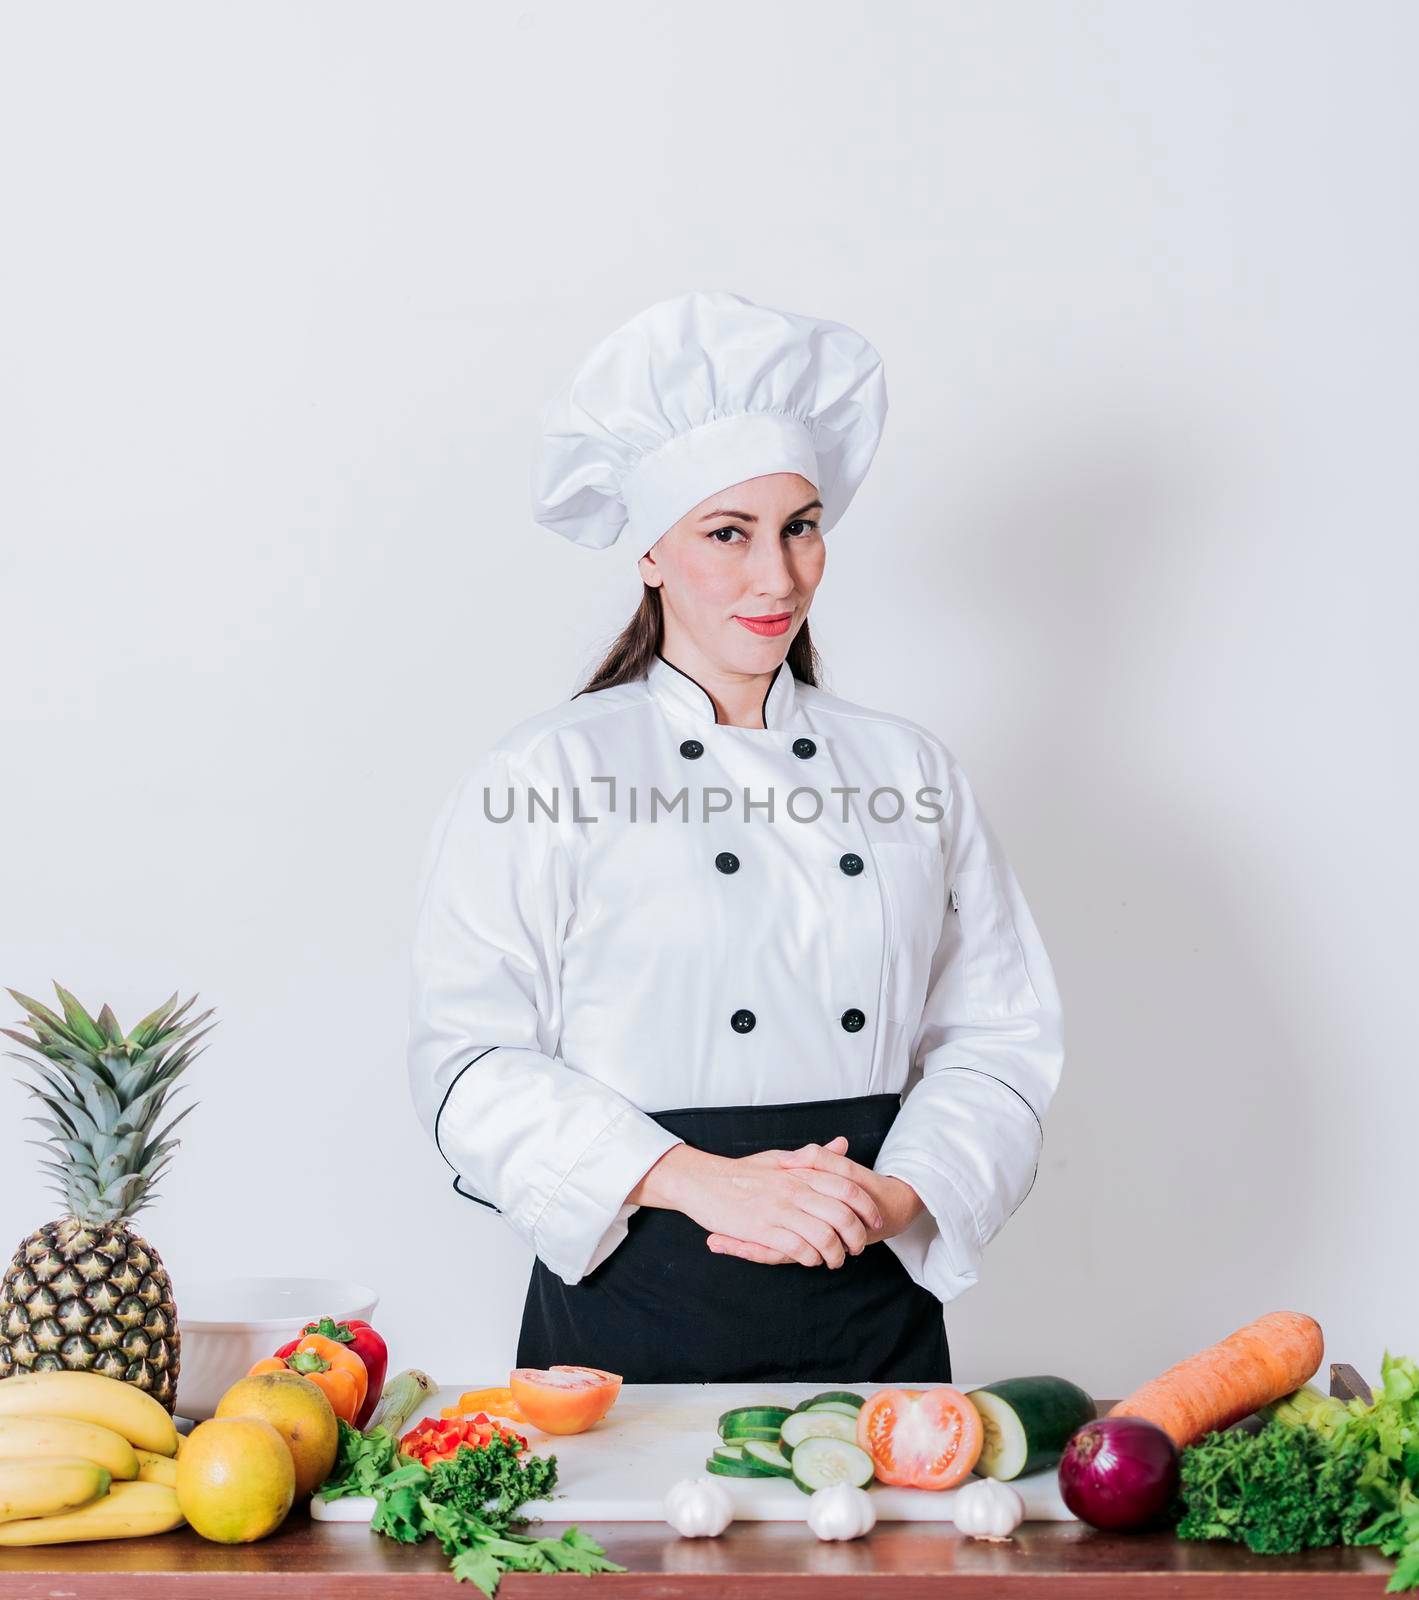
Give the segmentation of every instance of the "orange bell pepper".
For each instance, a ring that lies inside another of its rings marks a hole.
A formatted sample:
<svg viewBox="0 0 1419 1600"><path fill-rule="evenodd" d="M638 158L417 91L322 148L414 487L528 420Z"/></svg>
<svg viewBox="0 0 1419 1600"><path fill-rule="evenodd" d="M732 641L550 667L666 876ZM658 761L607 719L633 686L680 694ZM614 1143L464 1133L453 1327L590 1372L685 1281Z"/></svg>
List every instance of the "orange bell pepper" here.
<svg viewBox="0 0 1419 1600"><path fill-rule="evenodd" d="M525 1420L509 1387L489 1387L464 1392L456 1406L442 1409L439 1415L444 1419L455 1419L479 1412L483 1412L517 1421Z"/></svg>
<svg viewBox="0 0 1419 1600"><path fill-rule="evenodd" d="M290 1371L311 1381L325 1393L337 1417L352 1425L364 1402L368 1384L368 1372L362 1360L347 1346L318 1334L309 1334L299 1340L294 1351L286 1357L272 1356L256 1363L248 1375L279 1371Z"/></svg>

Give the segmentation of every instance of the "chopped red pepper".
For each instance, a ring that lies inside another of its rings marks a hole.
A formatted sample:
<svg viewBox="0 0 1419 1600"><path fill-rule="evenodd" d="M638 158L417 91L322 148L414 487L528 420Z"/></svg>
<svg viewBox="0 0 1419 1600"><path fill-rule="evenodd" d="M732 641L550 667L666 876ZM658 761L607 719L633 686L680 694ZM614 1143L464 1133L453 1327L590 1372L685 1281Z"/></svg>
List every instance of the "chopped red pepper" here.
<svg viewBox="0 0 1419 1600"><path fill-rule="evenodd" d="M427 1467L438 1461L450 1458L461 1448L482 1448L500 1436L521 1450L529 1449L527 1439L481 1412L470 1418L441 1419L426 1417L399 1440L399 1452Z"/></svg>

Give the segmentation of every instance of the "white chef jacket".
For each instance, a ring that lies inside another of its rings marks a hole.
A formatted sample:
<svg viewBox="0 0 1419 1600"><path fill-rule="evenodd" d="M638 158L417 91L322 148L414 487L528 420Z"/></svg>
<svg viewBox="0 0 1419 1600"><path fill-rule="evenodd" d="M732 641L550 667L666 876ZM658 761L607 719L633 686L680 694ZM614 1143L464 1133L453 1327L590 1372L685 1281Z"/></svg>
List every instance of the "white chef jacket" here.
<svg viewBox="0 0 1419 1600"><path fill-rule="evenodd" d="M657 655L644 679L584 694L513 726L463 777L438 816L422 865L412 956L409 1074L416 1108L464 1195L491 1204L561 1280L575 1285L626 1239L630 1190L677 1139L647 1113L685 1108L779 1104L901 1092L906 1096L874 1165L916 1189L926 1209L888 1243L913 1279L946 1303L977 1281L984 1248L1030 1191L1039 1164L1043 1119L1063 1069L1061 1010L1051 965L1018 883L952 752L924 727L799 682L782 663L765 698L761 730L718 724L712 699L695 680Z"/></svg>

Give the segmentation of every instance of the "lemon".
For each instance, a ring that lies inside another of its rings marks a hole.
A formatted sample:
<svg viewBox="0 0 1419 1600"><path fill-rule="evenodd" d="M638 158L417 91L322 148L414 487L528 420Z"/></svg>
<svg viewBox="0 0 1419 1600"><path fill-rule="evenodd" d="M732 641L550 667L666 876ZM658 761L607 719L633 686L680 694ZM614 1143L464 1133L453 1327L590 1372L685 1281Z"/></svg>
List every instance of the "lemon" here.
<svg viewBox="0 0 1419 1600"><path fill-rule="evenodd" d="M276 1427L257 1417L233 1417L208 1420L191 1431L177 1464L177 1498L183 1514L198 1533L211 1541L231 1544L250 1542L267 1536L281 1524L290 1508L295 1494L295 1472L291 1454Z"/></svg>

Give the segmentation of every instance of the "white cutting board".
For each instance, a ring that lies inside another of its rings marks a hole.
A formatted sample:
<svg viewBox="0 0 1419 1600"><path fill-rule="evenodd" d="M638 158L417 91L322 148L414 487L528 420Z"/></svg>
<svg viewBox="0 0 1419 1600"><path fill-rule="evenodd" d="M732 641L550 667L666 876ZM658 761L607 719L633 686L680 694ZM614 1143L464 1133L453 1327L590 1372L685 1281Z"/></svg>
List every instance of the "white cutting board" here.
<svg viewBox="0 0 1419 1600"><path fill-rule="evenodd" d="M813 1395L835 1387L867 1395L885 1384L839 1383L624 1385L610 1413L585 1434L551 1436L526 1423L510 1422L539 1456L556 1455L559 1485L553 1499L526 1503L524 1514L552 1521L663 1521L665 1491L678 1479L703 1475L705 1460L719 1441L717 1419L725 1410L749 1404L794 1406ZM731 1495L737 1520L804 1521L810 1497L787 1480L715 1478ZM900 1488L873 1483L870 1490L879 1520L952 1521L955 1492ZM1031 1521L1075 1521L1060 1497L1056 1474L1052 1469L1013 1481ZM310 1510L318 1520L369 1521L375 1508L371 1497L351 1497L326 1504L315 1497ZM469 1386L440 1389L419 1415L437 1416L440 1408L454 1407ZM893 1386L930 1388L934 1382ZM963 1391L980 1385L957 1384Z"/></svg>

